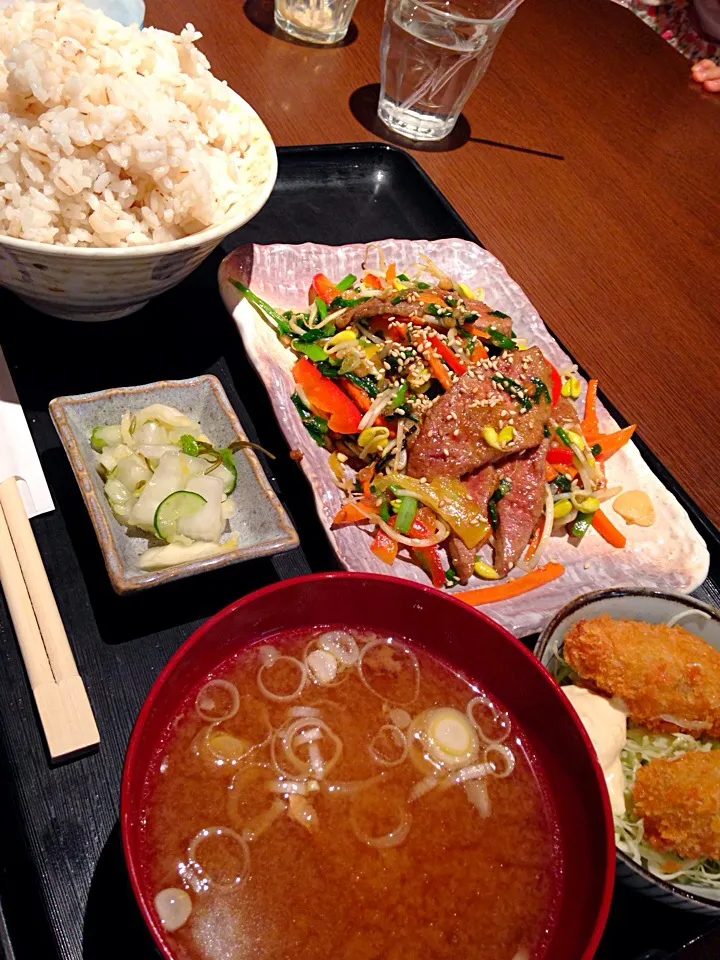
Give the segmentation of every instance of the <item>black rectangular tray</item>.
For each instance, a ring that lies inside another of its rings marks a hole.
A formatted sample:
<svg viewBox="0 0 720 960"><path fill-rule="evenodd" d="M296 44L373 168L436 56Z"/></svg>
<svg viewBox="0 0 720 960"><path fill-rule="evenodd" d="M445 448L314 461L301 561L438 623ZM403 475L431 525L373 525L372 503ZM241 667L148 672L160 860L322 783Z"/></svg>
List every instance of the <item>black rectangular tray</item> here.
<svg viewBox="0 0 720 960"><path fill-rule="evenodd" d="M77 486L48 414L48 402L55 396L211 372L221 379L250 437L282 455L287 449L264 389L247 360L238 334L219 297L215 273L223 254L219 249L185 282L130 318L99 324L62 322L33 312L6 291L0 291L1 340L57 509L32 523L103 737L98 752L64 766L50 768L34 714L32 699L4 600L0 595L0 946L9 960L150 960L157 956L132 899L124 869L118 827L119 786L125 747L135 718L148 689L170 655L204 619L238 597L270 581L337 566L302 473L287 456L264 466L301 534L301 548L276 558L258 560L120 598L113 593ZM477 239L409 154L379 143L280 149L280 170L276 190L259 216L223 244L226 252L241 242L362 242L388 237ZM599 957L603 960L661 960L720 922L674 911L619 887ZM640 440L638 445L652 468L683 503L712 551L712 574L696 594L718 605L720 535Z"/></svg>

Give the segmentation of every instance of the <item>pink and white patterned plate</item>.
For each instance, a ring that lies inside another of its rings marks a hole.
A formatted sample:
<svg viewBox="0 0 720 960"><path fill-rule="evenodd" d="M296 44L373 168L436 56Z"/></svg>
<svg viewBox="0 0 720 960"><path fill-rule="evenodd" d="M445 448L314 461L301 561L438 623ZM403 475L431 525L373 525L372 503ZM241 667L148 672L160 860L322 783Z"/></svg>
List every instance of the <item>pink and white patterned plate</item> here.
<svg viewBox="0 0 720 960"><path fill-rule="evenodd" d="M247 353L268 390L278 421L291 447L303 451L302 467L311 483L320 517L339 560L347 569L395 575L420 582L428 580L422 570L407 561L399 560L390 569L369 551L369 530L357 526L332 530L332 520L344 498L334 483L326 452L317 446L302 425L290 398L294 390L291 369L295 358L227 278L233 277L251 286L258 295L280 309L305 306L311 277L319 271L334 279L360 271L368 247L362 243L335 247L310 244L247 245L234 250L221 264L219 275L222 297L238 326ZM483 611L519 637L540 630L565 603L583 592L619 585L690 592L702 583L708 573L709 553L680 503L650 470L632 441L608 462L608 484L647 491L654 503L658 519L652 527L627 526L615 515L628 540L623 551L609 546L592 528L578 546L559 536L553 537L542 560L555 559L566 565L564 576L528 594L483 606ZM512 316L515 333L541 348L550 361L562 370L573 363L551 335L520 287L510 278L500 262L480 246L461 239L411 240L379 240L386 262L396 262L400 268L417 262L421 253L428 256L451 276L461 279L473 289L484 288L486 302ZM598 407L603 431L617 429L617 425L604 408ZM475 588L484 585L478 579L468 586Z"/></svg>

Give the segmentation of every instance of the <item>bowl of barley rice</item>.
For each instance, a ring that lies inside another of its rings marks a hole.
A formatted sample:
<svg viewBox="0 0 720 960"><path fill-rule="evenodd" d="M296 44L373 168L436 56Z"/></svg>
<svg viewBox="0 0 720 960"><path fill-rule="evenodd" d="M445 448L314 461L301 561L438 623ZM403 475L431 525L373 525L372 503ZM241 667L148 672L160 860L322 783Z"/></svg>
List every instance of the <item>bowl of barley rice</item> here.
<svg viewBox="0 0 720 960"><path fill-rule="evenodd" d="M0 282L36 309L63 319L106 320L132 314L152 298L180 282L227 236L252 218L269 198L277 173L277 156L271 136L255 111L229 85L213 76L208 61L195 45L201 35L190 23L177 35L153 28L126 27L77 0L20 1L0 11Z"/></svg>

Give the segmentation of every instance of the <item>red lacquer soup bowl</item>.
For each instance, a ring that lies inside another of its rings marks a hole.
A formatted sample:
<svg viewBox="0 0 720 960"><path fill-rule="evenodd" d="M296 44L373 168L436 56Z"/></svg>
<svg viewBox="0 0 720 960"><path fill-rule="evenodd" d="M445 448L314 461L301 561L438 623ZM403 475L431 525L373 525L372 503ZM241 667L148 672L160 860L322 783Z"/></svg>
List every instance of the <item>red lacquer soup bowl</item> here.
<svg viewBox="0 0 720 960"><path fill-rule="evenodd" d="M175 957L154 910L154 891L149 884L142 829L150 772L157 764L158 751L172 721L215 669L243 647L282 632L336 625L409 640L459 671L506 707L521 730L548 789L557 815L558 845L562 864L553 914L553 932L542 954L544 960L591 960L607 920L615 869L615 846L607 791L592 746L575 714L549 674L518 640L478 611L436 590L389 577L349 573L329 573L289 580L264 588L228 606L197 630L177 651L153 685L136 723L127 752L121 791L121 831L129 876L141 912L163 956L171 960Z"/></svg>

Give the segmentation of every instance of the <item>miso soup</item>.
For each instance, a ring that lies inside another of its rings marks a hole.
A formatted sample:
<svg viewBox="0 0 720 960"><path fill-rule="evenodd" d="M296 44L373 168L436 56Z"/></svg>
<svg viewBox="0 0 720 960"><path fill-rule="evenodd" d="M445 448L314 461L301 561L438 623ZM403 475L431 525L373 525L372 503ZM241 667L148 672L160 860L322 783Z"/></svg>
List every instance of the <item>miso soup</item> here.
<svg viewBox="0 0 720 960"><path fill-rule="evenodd" d="M540 769L514 719L485 691L409 642L336 628L278 636L269 644L251 646L221 666L172 721L147 780L143 844L157 915L179 960L481 960L526 960L543 955L554 925L562 866L554 809Z"/></svg>

